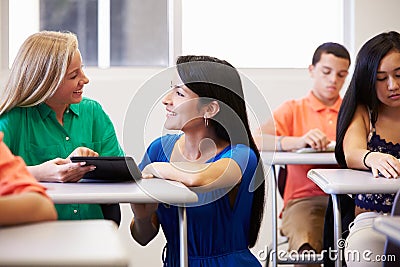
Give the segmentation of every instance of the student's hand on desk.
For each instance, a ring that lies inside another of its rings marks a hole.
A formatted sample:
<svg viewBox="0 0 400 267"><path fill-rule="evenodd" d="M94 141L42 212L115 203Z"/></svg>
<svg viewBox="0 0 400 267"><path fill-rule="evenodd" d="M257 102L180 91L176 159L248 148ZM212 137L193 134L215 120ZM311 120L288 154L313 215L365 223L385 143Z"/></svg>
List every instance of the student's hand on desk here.
<svg viewBox="0 0 400 267"><path fill-rule="evenodd" d="M84 147L78 147L68 156L69 158L75 156L81 156L94 157L98 157L99 155L98 153L88 148Z"/></svg>
<svg viewBox="0 0 400 267"><path fill-rule="evenodd" d="M150 173L146 173L142 172L142 178L145 179L154 178L154 175Z"/></svg>
<svg viewBox="0 0 400 267"><path fill-rule="evenodd" d="M86 162L75 163L71 163L69 159L55 158L57 159L50 160L39 165L29 167L29 171L35 176L37 180L41 181L50 182L76 182L80 180L86 172L94 170L96 168L93 166L85 166Z"/></svg>
<svg viewBox="0 0 400 267"><path fill-rule="evenodd" d="M156 162L154 163L148 164L142 171L142 178L147 178L162 177L157 169L157 165L159 169L163 167L159 167L164 163L160 162Z"/></svg>
<svg viewBox="0 0 400 267"><path fill-rule="evenodd" d="M301 141L303 142L299 148L306 147L308 146L315 149L319 151L325 150L328 145L330 142L327 137L322 131L317 128L316 128L309 131L304 135L301 137Z"/></svg>
<svg viewBox="0 0 400 267"><path fill-rule="evenodd" d="M377 152L372 152L367 156L366 161L367 166L370 166L373 176L377 178L377 177L382 176L388 178L396 178L394 179L400 178L399 176L400 172L400 163L398 159L393 156L389 154Z"/></svg>

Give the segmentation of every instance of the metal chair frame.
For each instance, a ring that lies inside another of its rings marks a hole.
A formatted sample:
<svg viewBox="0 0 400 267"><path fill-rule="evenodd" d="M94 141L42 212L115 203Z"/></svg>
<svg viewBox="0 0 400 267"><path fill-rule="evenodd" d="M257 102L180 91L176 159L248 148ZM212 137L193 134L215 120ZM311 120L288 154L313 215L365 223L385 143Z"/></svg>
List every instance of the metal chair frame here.
<svg viewBox="0 0 400 267"><path fill-rule="evenodd" d="M278 226L277 219L278 221L277 202L278 198L277 191L279 190L281 198L283 195L284 186L286 181L281 180L286 178L285 175L277 175L276 165L271 165L272 173L270 183L272 190L272 206L273 212L272 217L272 244L268 246L267 256L265 261L267 267L269 266L270 259L272 258L272 263L274 267L278 264L323 264L323 255L319 254L311 254L313 255L306 254L302 255L298 255L294 258L292 254L290 257L278 257L277 253L278 251L278 245L281 245L287 243L287 238L278 242ZM278 188L277 184L279 184L281 188ZM283 167L279 166L281 168Z"/></svg>

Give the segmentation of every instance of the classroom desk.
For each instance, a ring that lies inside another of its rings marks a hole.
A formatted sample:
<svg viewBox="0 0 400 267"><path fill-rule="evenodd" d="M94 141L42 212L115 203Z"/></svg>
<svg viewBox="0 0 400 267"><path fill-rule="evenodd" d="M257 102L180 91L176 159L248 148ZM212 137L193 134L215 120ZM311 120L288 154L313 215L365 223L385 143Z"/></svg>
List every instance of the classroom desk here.
<svg viewBox="0 0 400 267"><path fill-rule="evenodd" d="M18 226L0 227L0 266L90 266L127 267L129 264L129 259L118 235L117 225L114 222L105 220L87 220L83 221L57 221L36 223Z"/></svg>
<svg viewBox="0 0 400 267"><path fill-rule="evenodd" d="M47 192L56 204L89 203L109 204L114 203L165 203L178 205L180 237L180 266L188 266L187 251L187 235L186 212L185 203L192 203L198 201L197 195L181 183L167 180L154 178L155 179L144 179L134 182L108 183L78 182L80 183L40 183L48 188Z"/></svg>
<svg viewBox="0 0 400 267"><path fill-rule="evenodd" d="M339 201L336 195L343 194L376 193L396 193L400 188L400 180L398 179L374 178L370 171L363 171L348 169L313 169L308 172L308 178L314 182L326 193L331 195L333 204L334 224L334 250L338 249L338 242L341 238L342 228ZM341 266L341 260L339 256L335 266Z"/></svg>
<svg viewBox="0 0 400 267"><path fill-rule="evenodd" d="M276 165L305 164L328 165L337 164L334 153L332 152L310 153L283 152L272 152L262 151L261 155L264 164L271 165Z"/></svg>
<svg viewBox="0 0 400 267"><path fill-rule="evenodd" d="M399 246L400 246L400 216L380 216L374 219L374 229L386 235L388 238Z"/></svg>
<svg viewBox="0 0 400 267"><path fill-rule="evenodd" d="M143 179L136 182L112 182L108 183L102 182L56 183L40 183L48 188L47 193L53 200L57 204L90 203L100 203L104 204L121 203L159 203L159 202L172 204L175 203L190 203L198 201L197 195L182 184L178 182L168 180L153 178L155 179Z"/></svg>
<svg viewBox="0 0 400 267"><path fill-rule="evenodd" d="M272 203L273 217L272 226L273 230L272 237L272 250L277 252L278 227L277 224L278 213L277 208L277 176L275 166L278 165L299 165L303 164L322 165L333 165L337 164L335 157L333 152L309 153L283 152L261 151L261 157L265 165L270 165L272 172L270 183L271 188L273 188L272 193ZM277 266L277 253L273 253L272 262L273 260L273 266Z"/></svg>

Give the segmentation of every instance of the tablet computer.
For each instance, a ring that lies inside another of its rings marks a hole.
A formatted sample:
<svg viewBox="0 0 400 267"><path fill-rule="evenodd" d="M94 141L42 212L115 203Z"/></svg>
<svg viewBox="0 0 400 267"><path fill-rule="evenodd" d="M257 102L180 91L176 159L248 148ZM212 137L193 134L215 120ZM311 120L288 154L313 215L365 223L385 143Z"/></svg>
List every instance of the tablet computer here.
<svg viewBox="0 0 400 267"><path fill-rule="evenodd" d="M294 151L297 153L318 153L329 152L333 152L335 151L335 147L336 143L335 141L331 141L327 146L325 150L317 150L313 148L310 147L302 148Z"/></svg>
<svg viewBox="0 0 400 267"><path fill-rule="evenodd" d="M297 153L324 153L333 152L336 150L333 148L328 148L325 150L317 150L313 148L309 147L305 148L302 148L294 151Z"/></svg>
<svg viewBox="0 0 400 267"><path fill-rule="evenodd" d="M83 179L107 181L133 181L139 179L141 179L142 175L140 170L132 157L82 157L77 156L69 158L73 163L82 162L86 162L86 165L92 165L97 166L95 170L87 172L84 176Z"/></svg>

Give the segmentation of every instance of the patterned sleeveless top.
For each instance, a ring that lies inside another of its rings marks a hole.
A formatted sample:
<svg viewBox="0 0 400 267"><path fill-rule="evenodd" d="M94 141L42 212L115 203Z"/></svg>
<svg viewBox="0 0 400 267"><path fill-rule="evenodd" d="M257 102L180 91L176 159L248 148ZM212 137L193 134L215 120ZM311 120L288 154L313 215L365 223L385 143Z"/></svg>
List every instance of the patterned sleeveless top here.
<svg viewBox="0 0 400 267"><path fill-rule="evenodd" d="M377 211L377 212L390 213L391 211L395 195L396 194L357 194L355 201L356 206L366 209ZM371 124L369 136L367 146L369 150L375 152L379 152L389 154L399 159L400 159L400 143L393 144L392 142L386 142L386 140L381 138L376 132L375 125Z"/></svg>

